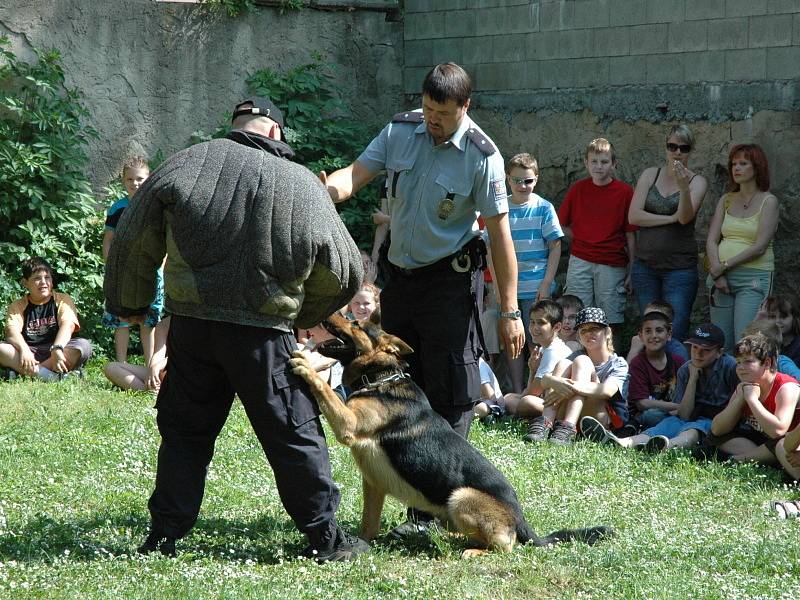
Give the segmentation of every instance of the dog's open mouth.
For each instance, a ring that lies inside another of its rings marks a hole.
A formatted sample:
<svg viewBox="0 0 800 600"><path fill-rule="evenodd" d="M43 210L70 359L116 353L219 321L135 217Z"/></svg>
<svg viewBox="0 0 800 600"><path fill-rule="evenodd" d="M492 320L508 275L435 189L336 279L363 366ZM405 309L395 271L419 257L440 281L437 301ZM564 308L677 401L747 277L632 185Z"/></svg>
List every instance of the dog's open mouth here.
<svg viewBox="0 0 800 600"><path fill-rule="evenodd" d="M322 355L330 358L334 358L344 365L348 364L354 360L357 355L355 345L351 339L342 339L338 337L321 342L314 348ZM330 332L335 335L337 334L329 328Z"/></svg>

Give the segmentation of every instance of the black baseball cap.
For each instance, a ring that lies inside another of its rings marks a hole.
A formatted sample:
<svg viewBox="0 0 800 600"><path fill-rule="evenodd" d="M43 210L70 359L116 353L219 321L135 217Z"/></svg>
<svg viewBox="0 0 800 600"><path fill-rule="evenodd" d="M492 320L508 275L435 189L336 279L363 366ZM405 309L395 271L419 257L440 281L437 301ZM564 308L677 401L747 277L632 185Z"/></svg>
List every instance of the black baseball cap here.
<svg viewBox="0 0 800 600"><path fill-rule="evenodd" d="M587 307L578 312L576 316L575 327L576 331L581 325L588 324L598 324L604 326L608 326L609 324L605 313L601 308L595 307Z"/></svg>
<svg viewBox="0 0 800 600"><path fill-rule="evenodd" d="M696 345L707 348L718 347L723 347L725 343L725 334L719 327L711 323L707 323L696 327L689 338L685 340L685 343Z"/></svg>
<svg viewBox="0 0 800 600"><path fill-rule="evenodd" d="M284 121L282 113L278 107L268 99L259 97L254 97L242 101L235 106L232 117L232 121L240 116L247 115L261 116L266 117L277 123L283 131L284 127ZM248 104L251 106L243 106Z"/></svg>

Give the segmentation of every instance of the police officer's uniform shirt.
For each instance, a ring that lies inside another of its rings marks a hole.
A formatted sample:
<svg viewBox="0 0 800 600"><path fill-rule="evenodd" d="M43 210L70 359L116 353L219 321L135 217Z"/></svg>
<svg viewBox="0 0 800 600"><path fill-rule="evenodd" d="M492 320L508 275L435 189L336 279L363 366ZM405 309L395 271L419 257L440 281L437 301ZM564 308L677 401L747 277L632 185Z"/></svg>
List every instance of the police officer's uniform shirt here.
<svg viewBox="0 0 800 600"><path fill-rule="evenodd" d="M369 145L357 160L373 173L386 168L391 231L390 261L401 268L413 269L433 263L457 251L479 233L476 221L477 211L487 218L508 212L503 158L490 140L466 114L460 125L448 141L436 146L422 119L422 110L398 114Z"/></svg>

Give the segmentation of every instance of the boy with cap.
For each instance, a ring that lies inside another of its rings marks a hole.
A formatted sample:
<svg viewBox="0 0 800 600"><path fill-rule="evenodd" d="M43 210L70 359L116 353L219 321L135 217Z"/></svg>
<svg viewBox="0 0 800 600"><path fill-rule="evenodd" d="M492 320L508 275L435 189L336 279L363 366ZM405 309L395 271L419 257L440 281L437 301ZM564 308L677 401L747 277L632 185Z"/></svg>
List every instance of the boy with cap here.
<svg viewBox="0 0 800 600"><path fill-rule="evenodd" d="M676 385L673 398L678 405L677 415L668 417L653 427L638 435L621 439L612 434L597 420L586 418L581 419L581 429L588 439L601 443L614 443L623 447L632 447L660 453L670 448L688 448L696 446L710 431L713 417L724 409L739 382L736 372L736 362L734 358L724 353L725 336L721 329L714 324L708 323L698 326L686 342L691 346L691 360L678 368Z"/></svg>
<svg viewBox="0 0 800 600"><path fill-rule="evenodd" d="M542 377L541 384L546 391L543 414L532 422L524 439L528 441L543 441L549 438L552 443L565 445L572 442L577 432L575 425L582 415L589 415L598 422L602 421L616 429L621 427L627 419L627 405L621 391L628 372L627 362L614 353L611 328L603 310L595 306L580 310L576 318L576 327L583 351L559 362L553 373Z"/></svg>

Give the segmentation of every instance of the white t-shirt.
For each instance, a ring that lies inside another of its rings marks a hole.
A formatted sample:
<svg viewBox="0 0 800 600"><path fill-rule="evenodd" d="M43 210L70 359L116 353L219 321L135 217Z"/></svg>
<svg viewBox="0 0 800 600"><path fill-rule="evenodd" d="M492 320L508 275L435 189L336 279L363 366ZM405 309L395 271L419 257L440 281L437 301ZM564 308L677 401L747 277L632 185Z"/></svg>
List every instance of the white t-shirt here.
<svg viewBox="0 0 800 600"><path fill-rule="evenodd" d="M481 380L481 385L488 383L492 388L494 392L494 399L498 399L502 398L502 394L499 383L491 368L482 357L479 361L480 376Z"/></svg>
<svg viewBox="0 0 800 600"><path fill-rule="evenodd" d="M555 335L550 345L542 349L542 356L535 377L540 379L547 375L551 374L559 361L569 357L573 352L560 337Z"/></svg>

